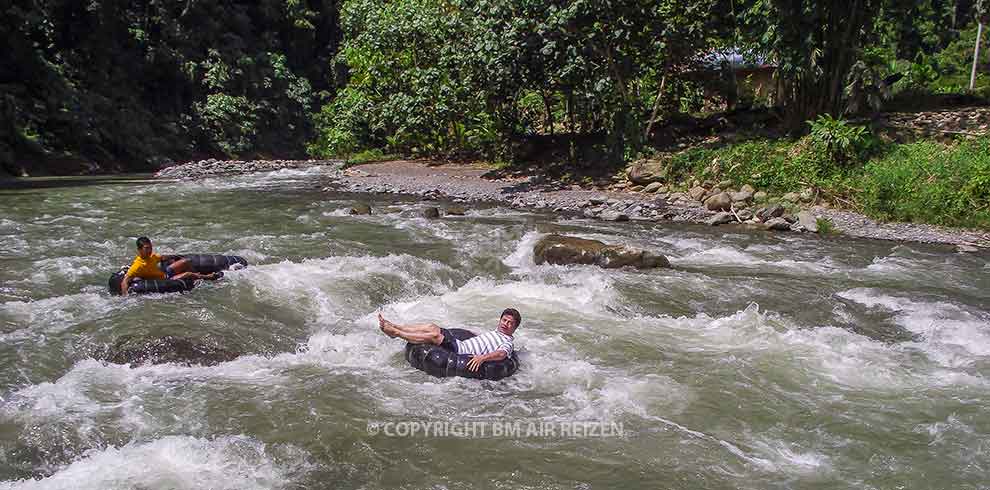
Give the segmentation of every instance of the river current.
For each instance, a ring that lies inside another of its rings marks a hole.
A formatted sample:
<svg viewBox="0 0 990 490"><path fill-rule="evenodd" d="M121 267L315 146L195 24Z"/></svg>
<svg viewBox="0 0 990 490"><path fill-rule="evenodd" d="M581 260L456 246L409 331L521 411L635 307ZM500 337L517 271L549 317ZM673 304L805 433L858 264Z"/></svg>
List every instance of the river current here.
<svg viewBox="0 0 990 490"><path fill-rule="evenodd" d="M815 489L876 488L987 488L990 478L990 255L956 253L944 247L661 223L608 223L488 206L471 207L466 216L422 219L415 210L438 203L322 192L332 175L328 168L311 168L181 183L127 178L47 180L0 191L0 489L532 488ZM377 329L376 312L399 322L430 322L482 332L495 327L503 307L519 308L524 319L515 337L523 368L503 382L432 378L405 363L402 341L387 338ZM117 298L106 293L107 276L134 256L134 237L147 234L161 253L205 252L241 255L252 265L186 294ZM534 264L532 247L550 231L649 249L669 257L673 268L645 271ZM167 335L201 339L244 355L217 365L115 365L93 358L123 336L154 338ZM355 202L372 202L372 216L349 216L347 211Z"/></svg>

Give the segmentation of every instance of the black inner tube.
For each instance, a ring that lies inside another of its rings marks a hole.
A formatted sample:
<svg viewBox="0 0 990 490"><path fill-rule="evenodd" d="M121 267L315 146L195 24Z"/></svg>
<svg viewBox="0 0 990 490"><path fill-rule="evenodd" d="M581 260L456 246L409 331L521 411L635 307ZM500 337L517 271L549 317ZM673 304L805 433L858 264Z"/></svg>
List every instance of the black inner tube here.
<svg viewBox="0 0 990 490"><path fill-rule="evenodd" d="M187 259L190 263L193 272L207 274L226 270L236 266L244 267L248 265L247 260L239 256L231 256L212 254L181 254L163 264L167 265L176 260ZM128 290L129 294L164 293L183 292L193 289L195 285L193 280L182 280L162 279L160 280L142 280L132 281ZM121 282L127 270L126 265L109 277L108 284L108 289L111 294L121 295Z"/></svg>
<svg viewBox="0 0 990 490"><path fill-rule="evenodd" d="M519 361L515 351L507 357L499 361L489 361L482 364L476 373L471 371L466 367L472 355L459 355L439 346L430 344L417 344L407 343L405 350L405 356L410 365L435 377L443 377L456 376L479 379L494 380L499 380L512 375L516 372L519 366ZM472 332L462 329L448 329L455 338L462 341L477 336Z"/></svg>

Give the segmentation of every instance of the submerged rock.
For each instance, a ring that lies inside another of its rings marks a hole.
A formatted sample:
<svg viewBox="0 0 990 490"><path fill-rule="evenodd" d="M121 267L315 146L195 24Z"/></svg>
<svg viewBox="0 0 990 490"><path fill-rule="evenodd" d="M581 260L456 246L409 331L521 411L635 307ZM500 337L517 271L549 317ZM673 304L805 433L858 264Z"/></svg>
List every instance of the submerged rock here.
<svg viewBox="0 0 990 490"><path fill-rule="evenodd" d="M373 213L369 204L363 203L359 203L352 206L349 211L349 215L369 215Z"/></svg>
<svg viewBox="0 0 990 490"><path fill-rule="evenodd" d="M132 365L174 363L210 366L236 359L242 354L223 349L217 346L205 343L201 340L169 336L150 339L140 339L130 336L126 336L121 338L100 357L103 360L117 364L128 364Z"/></svg>
<svg viewBox="0 0 990 490"><path fill-rule="evenodd" d="M669 262L666 257L642 250L634 249L619 245L608 245L600 241L552 234L540 240L534 247L534 259L537 264L548 263L558 265L580 264L591 265L597 265L604 268L618 268L628 266L644 268L669 267Z"/></svg>

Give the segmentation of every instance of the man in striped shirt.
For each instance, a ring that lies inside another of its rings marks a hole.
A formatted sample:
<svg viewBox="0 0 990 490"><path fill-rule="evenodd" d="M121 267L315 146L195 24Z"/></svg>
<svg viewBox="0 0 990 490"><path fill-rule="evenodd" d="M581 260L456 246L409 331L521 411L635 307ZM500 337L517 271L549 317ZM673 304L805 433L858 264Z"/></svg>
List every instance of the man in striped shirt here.
<svg viewBox="0 0 990 490"><path fill-rule="evenodd" d="M398 337L414 344L431 344L440 346L458 354L474 356L469 360L467 367L471 371L475 373L484 362L503 360L513 352L513 335L521 321L521 315L515 308L508 308L502 312L498 326L495 330L461 341L453 337L448 330L433 324L421 324L399 325L384 319L379 313L378 317L380 328L385 334L392 338Z"/></svg>

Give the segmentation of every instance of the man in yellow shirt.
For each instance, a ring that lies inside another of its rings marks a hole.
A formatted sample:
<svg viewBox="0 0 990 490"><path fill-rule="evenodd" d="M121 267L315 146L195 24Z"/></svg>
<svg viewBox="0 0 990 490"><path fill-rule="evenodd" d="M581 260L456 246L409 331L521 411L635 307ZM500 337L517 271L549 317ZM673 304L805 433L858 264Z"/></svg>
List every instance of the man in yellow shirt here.
<svg viewBox="0 0 990 490"><path fill-rule="evenodd" d="M127 295L130 280L135 277L148 280L162 280L166 279L179 280L190 279L194 280L199 279L213 280L219 277L218 273L202 274L191 271L192 266L190 262L177 256L154 254L151 240L146 237L139 237L137 241L138 256L134 260L121 282L121 295ZM166 265L168 261L172 262Z"/></svg>

